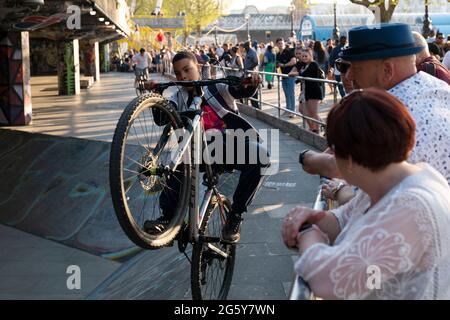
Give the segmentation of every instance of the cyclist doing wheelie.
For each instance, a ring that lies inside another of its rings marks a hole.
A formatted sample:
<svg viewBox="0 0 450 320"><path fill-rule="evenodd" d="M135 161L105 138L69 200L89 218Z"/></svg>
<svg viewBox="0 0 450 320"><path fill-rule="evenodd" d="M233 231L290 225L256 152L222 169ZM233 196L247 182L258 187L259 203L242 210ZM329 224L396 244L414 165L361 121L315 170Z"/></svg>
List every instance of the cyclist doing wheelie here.
<svg viewBox="0 0 450 320"><path fill-rule="evenodd" d="M228 214L226 224L222 231L222 241L229 243L237 243L240 238L240 228L243 213L247 211L247 207L252 200L262 180L262 169L270 165L267 150L255 139L250 139L247 135L244 140L245 150L237 150L237 144L227 145L227 140L224 136L223 160L222 164L226 164L226 169L235 169L241 172L237 186L233 196L232 211ZM260 82L259 75L252 75L251 80L236 86L230 86L226 84L213 84L203 88L202 108L203 112L202 121L205 130L217 129L225 136L225 129L240 129L244 130L254 129L248 122L239 116L235 100L252 97L257 89ZM145 222L144 227L148 233L162 233L169 224L178 200L178 192L181 179L175 173L172 178L167 181L167 185L161 193L159 200L162 216L154 220ZM174 56L173 61L174 72L178 81L197 81L202 79L197 65L197 59L193 53L186 51L181 51ZM192 87L183 87L169 99L170 104L179 112L187 110L196 95L196 90ZM238 163L236 154L245 152L245 163ZM146 82L146 88L150 89L155 87L155 82ZM256 161L249 161L251 155L254 151L256 155ZM226 154L231 152L235 153L233 157L227 157ZM232 162L228 161L230 158L234 158Z"/></svg>
<svg viewBox="0 0 450 320"><path fill-rule="evenodd" d="M152 58L148 52L146 52L144 48L140 48L140 54L138 54L134 55L132 61L135 71L135 81L134 85L135 89L138 86L139 78L142 74L145 78L145 79L149 79L149 77L148 70L152 62Z"/></svg>

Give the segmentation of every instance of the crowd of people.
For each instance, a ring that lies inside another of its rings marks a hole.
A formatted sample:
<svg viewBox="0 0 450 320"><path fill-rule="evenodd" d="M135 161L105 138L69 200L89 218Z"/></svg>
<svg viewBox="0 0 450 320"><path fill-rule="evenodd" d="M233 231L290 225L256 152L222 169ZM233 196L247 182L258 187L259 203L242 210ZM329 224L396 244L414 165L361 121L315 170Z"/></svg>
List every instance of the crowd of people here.
<svg viewBox="0 0 450 320"><path fill-rule="evenodd" d="M449 74L447 70L441 68L438 59L429 58L429 47L421 35L412 32L407 24L386 24L379 28L357 27L349 31L350 42L337 55L336 61L344 86L344 97L330 112L327 119L326 137L329 148L323 153L306 150L300 154L304 171L336 179L324 187L324 195L339 202L339 206L329 211L318 211L299 206L288 213L283 225L283 240L288 247L295 247L302 255L295 265L296 272L307 281L316 295L330 299L450 299L450 250L446 244L450 239L450 97L450 86L446 80ZM366 285L374 269L379 271L378 286ZM423 63L434 63L436 73L420 67Z"/></svg>
<svg viewBox="0 0 450 320"><path fill-rule="evenodd" d="M318 105L325 97L326 88L322 83L318 82L307 81L300 84L302 94L296 99L295 94L296 76L320 79L339 80L338 72L332 68L335 58L332 62L334 41L328 39L326 47L319 41L302 41L290 42L280 38L273 43L243 42L235 44L226 43L222 45L208 44L188 46L182 50L191 52L195 55L203 78L216 78L218 71L218 67L210 62L217 61L225 68L227 74L240 77L249 72L256 71L265 72L262 78L261 86L271 90L274 86L276 74L284 75L281 81L286 103L283 116L294 118L294 112L298 112L314 120L321 121L318 112ZM150 60L148 67L148 71L164 74L172 71L170 62L177 52L164 48L158 52L152 49L148 53ZM135 60L140 54L130 50L120 59L116 54L112 60L113 70L125 72L132 72L137 64ZM256 108L260 108L258 100L258 91L250 100L251 105ZM308 125L311 131L318 132L318 123L308 119Z"/></svg>
<svg viewBox="0 0 450 320"><path fill-rule="evenodd" d="M159 50L151 49L147 52L143 47L138 51L131 49L127 50L121 57L118 53L114 54L111 60L111 71L128 72L135 72L136 58L142 50L149 56L148 72L153 73L169 73L169 68L168 66L176 52L165 47L164 47Z"/></svg>

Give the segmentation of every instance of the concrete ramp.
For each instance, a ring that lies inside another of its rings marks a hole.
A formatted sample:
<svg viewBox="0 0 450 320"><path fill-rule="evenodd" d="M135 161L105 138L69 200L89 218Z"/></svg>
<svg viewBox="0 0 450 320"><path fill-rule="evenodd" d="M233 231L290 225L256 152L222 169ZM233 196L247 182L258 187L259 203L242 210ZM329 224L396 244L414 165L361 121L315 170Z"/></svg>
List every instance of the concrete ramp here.
<svg viewBox="0 0 450 320"><path fill-rule="evenodd" d="M120 258L133 252L137 249L124 233L117 221L110 198L108 172L110 143L24 132L0 129L0 223L15 227L21 230L102 256L110 258Z"/></svg>
<svg viewBox="0 0 450 320"><path fill-rule="evenodd" d="M0 223L7 225L44 238L60 242L69 246L78 248L103 257L113 259L120 259L139 250L127 237L121 228L115 215L110 195L108 179L110 143L105 142L0 129ZM238 181L238 174L224 174L221 178L220 191L230 197Z"/></svg>
<svg viewBox="0 0 450 320"><path fill-rule="evenodd" d="M187 299L191 300L190 285L190 279L191 265L183 254L180 253L176 246L153 251L146 251L142 252L123 264L109 277L92 292L87 297L88 300L162 300L174 299L178 300ZM186 255L191 256L191 251L189 248Z"/></svg>

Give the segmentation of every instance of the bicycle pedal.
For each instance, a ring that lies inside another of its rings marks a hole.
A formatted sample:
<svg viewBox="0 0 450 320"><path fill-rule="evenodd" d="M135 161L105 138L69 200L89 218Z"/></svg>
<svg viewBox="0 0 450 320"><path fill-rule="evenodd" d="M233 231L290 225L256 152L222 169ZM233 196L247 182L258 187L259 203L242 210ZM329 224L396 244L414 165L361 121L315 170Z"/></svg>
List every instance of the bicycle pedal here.
<svg viewBox="0 0 450 320"><path fill-rule="evenodd" d="M174 240L177 240L178 248L178 250L181 252L179 253L184 253L189 243L189 239L188 228L186 224L183 224L182 228L181 229L177 235Z"/></svg>

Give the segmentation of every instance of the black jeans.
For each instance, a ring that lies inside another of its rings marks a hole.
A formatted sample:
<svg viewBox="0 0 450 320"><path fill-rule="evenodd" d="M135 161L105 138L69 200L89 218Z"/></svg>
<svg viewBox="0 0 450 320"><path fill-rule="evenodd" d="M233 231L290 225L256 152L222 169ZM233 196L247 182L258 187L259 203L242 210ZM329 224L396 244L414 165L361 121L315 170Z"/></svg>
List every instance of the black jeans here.
<svg viewBox="0 0 450 320"><path fill-rule="evenodd" d="M345 97L346 94L343 86L341 83L341 76L339 75L335 75L335 80L340 83L338 86L338 90L341 96L341 98Z"/></svg>
<svg viewBox="0 0 450 320"><path fill-rule="evenodd" d="M227 148L226 138L224 137L223 163L227 164L213 164L213 166L226 166L227 169L234 169L240 171L239 182L233 195L232 212L239 215L247 211L247 207L251 202L263 179L262 170L270 166L269 159L269 155L267 151L261 144L254 140L250 140L247 136L245 139L245 161L238 165L238 145L235 139L234 147ZM178 171L166 181L167 185L163 190L160 196L160 205L164 218L171 219L176 208L179 197L180 183L182 180L182 174ZM234 159L233 163L225 163L227 151L234 152ZM200 168L202 172L204 168L201 164Z"/></svg>
<svg viewBox="0 0 450 320"><path fill-rule="evenodd" d="M251 98L256 100L250 100L251 104L254 108L260 109L259 100L258 102L259 96L259 94L257 90L256 92Z"/></svg>

